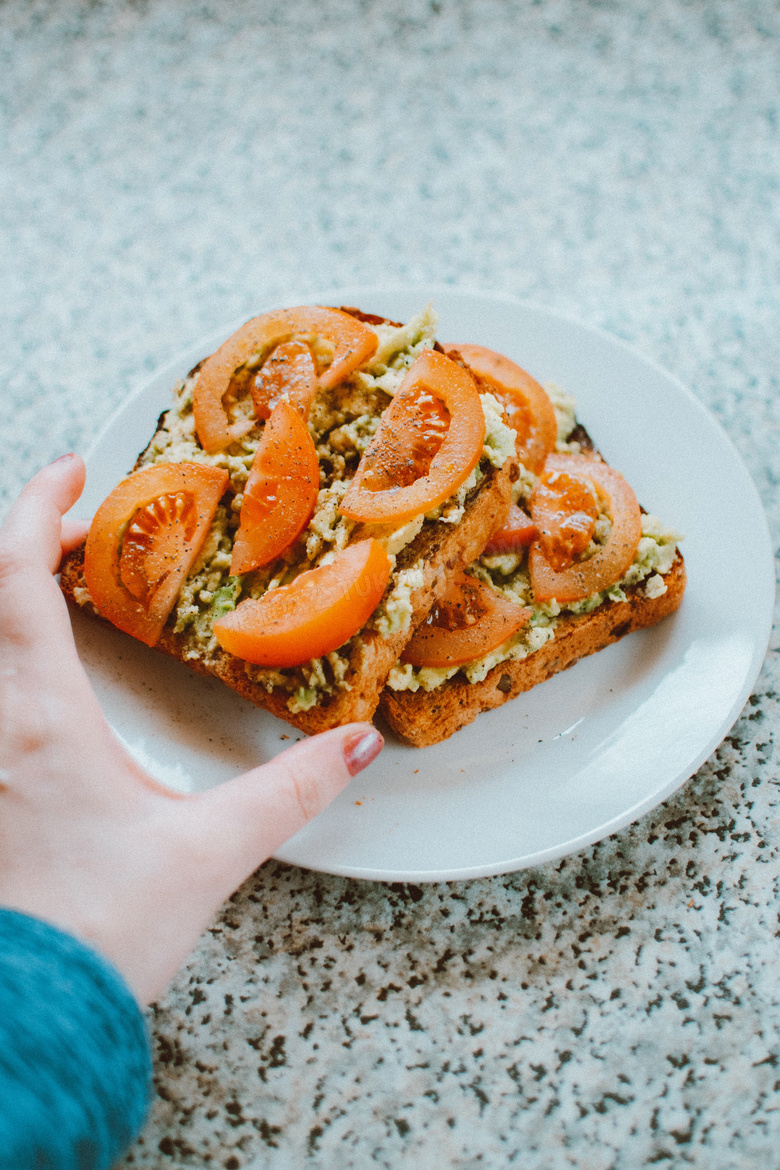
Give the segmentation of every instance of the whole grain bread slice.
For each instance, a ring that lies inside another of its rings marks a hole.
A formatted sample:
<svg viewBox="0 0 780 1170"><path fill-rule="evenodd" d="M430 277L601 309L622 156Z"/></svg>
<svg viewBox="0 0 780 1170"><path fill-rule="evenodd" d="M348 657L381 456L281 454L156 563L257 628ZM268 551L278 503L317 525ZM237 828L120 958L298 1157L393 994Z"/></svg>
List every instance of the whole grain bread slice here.
<svg viewBox="0 0 780 1170"><path fill-rule="evenodd" d="M469 490L463 502L463 514L456 524L426 520L415 538L397 553L395 573L418 567L422 580L409 592L410 623L394 633L384 635L367 627L348 645L349 667L344 681L333 693L323 692L308 710L290 710L291 691L269 684L268 677L219 647L212 647L208 654L194 652L186 633L177 633L172 614L155 648L187 665L195 672L216 677L245 698L309 734L314 733L355 720L371 720L387 677L417 625L423 620L443 588L447 573L468 566L481 552L497 526L502 523L509 506L512 484L519 475L515 459L509 459L499 468L488 465L479 483ZM101 618L89 597L84 578L84 545L67 556L61 568L61 588L66 597L94 616ZM370 324L399 327L399 323L346 306L342 310ZM136 461L135 470L144 463L154 439ZM162 412L155 431L162 430L167 412ZM198 372L202 362L190 370L190 379ZM453 360L465 365L456 355Z"/></svg>
<svg viewBox="0 0 780 1170"><path fill-rule="evenodd" d="M427 524L397 558L401 570L422 561L422 583L409 594L413 616L410 628L385 637L373 630L364 631L351 653L349 684L310 709L293 713L287 708L289 693L276 689L268 691L262 683L253 680L245 662L219 648L208 661L187 653L187 639L174 631L170 621L154 649L179 660L197 673L214 676L245 698L310 735L354 720L371 720L389 672L417 625L422 621L443 587L447 573L470 564L481 552L490 536L503 519L508 507L515 467L509 460L501 469L492 469L466 498L464 515L458 525ZM60 587L67 598L103 621L88 598L83 572L84 544L66 557L61 568Z"/></svg>
<svg viewBox="0 0 780 1170"><path fill-rule="evenodd" d="M419 747L430 746L446 739L476 719L480 713L500 706L588 656L640 629L655 625L679 607L685 590L686 574L682 555L678 551L671 568L663 578L666 589L660 596L651 598L644 595L644 582L625 589L626 601L606 601L589 614L559 617L553 639L523 659L502 662L492 669L481 682L471 683L460 672L432 691L395 691L387 687L381 695L380 710L396 734L407 743Z"/></svg>

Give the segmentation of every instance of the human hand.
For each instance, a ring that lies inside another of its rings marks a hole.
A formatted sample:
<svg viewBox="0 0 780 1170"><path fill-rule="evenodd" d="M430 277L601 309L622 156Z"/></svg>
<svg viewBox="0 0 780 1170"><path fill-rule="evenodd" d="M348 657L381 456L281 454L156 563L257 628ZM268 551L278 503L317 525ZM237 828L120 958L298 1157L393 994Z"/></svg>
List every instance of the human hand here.
<svg viewBox="0 0 780 1170"><path fill-rule="evenodd" d="M79 497L85 480L84 464L78 456L66 456L40 471L23 491L0 528L0 904L46 920L89 943L115 964L141 1002L150 1002L161 994L224 899L284 842L327 805L358 771L372 761L382 746L382 736L369 724L351 724L303 741L260 767L198 796L182 796L164 789L131 757L108 726L77 655L65 601L54 578L62 556L82 540L87 526L62 517Z"/></svg>

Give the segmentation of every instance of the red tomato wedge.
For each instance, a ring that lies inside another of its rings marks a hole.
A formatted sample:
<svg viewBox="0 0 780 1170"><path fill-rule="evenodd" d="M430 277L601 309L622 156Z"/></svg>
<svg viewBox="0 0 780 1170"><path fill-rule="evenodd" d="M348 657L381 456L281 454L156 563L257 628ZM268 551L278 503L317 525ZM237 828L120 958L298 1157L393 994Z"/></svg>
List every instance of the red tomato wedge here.
<svg viewBox="0 0 780 1170"><path fill-rule="evenodd" d="M494 533L484 550L484 555L494 555L515 552L530 545L539 535L538 529L528 514L516 504L512 503L510 507L507 519L504 525Z"/></svg>
<svg viewBox="0 0 780 1170"><path fill-rule="evenodd" d="M599 513L599 504L592 482L568 471L549 468L544 471L537 482L531 500L533 519L539 530L539 547L544 557L554 570L559 573L567 569L585 552L593 536Z"/></svg>
<svg viewBox="0 0 780 1170"><path fill-rule="evenodd" d="M310 519L316 503L319 485L319 475L317 454L306 423L296 409L287 402L281 401L274 407L267 422L244 489L240 517L240 526L234 541L230 571L232 575L239 575L269 563L293 543Z"/></svg>
<svg viewBox="0 0 780 1170"><path fill-rule="evenodd" d="M330 564L302 573L289 585L273 589L257 600L249 598L239 603L237 608L213 623L214 634L222 647L239 658L257 665L276 667L294 667L337 649L362 627L382 599L391 571L391 564L382 544L373 538L347 547Z"/></svg>
<svg viewBox="0 0 780 1170"><path fill-rule="evenodd" d="M445 352L458 351L470 367L484 380L505 408L509 424L516 432L516 447L518 458L528 470L538 474L543 466L546 456L555 450L557 438L557 421L554 409L548 395L535 379L518 365L503 355L480 345L462 344L444 345Z"/></svg>
<svg viewBox="0 0 780 1170"><path fill-rule="evenodd" d="M252 393L256 418L268 419L275 405L284 394L304 419L308 418L311 403L317 391L318 381L315 363L308 345L301 341L289 341L276 347L263 365L254 382Z"/></svg>
<svg viewBox="0 0 780 1170"><path fill-rule="evenodd" d="M85 546L84 575L89 594L100 613L119 628L151 646L157 642L182 584L202 546L228 481L228 471L199 463L161 463L140 469L121 482L99 507L92 522Z"/></svg>
<svg viewBox="0 0 780 1170"><path fill-rule="evenodd" d="M612 528L606 543L590 558L572 564L558 573L544 554L541 541L534 542L529 551L529 565L534 596L539 603L555 599L562 603L579 601L610 587L622 577L631 565L641 537L641 513L633 490L620 473L598 460L580 455L561 455L548 456L541 484L549 473L562 472L567 476L579 479L603 501L612 521ZM534 501L532 496L531 515L536 520Z"/></svg>
<svg viewBox="0 0 780 1170"><path fill-rule="evenodd" d="M193 410L197 434L203 448L210 453L220 451L247 432L253 424L253 420L243 420L230 424L223 401L234 372L260 349L272 349L292 339L321 336L332 342L335 348L333 361L319 378L319 385L328 389L336 385L365 362L375 352L378 342L377 335L368 325L340 310L316 306L300 306L265 313L249 321L224 342L220 348L204 362L198 373L193 392Z"/></svg>
<svg viewBox="0 0 780 1170"><path fill-rule="evenodd" d="M402 660L418 667L455 667L481 657L501 645L529 621L531 610L509 601L487 585L463 572L457 572L449 579L446 591L436 604L403 651Z"/></svg>
<svg viewBox="0 0 780 1170"><path fill-rule="evenodd" d="M474 379L466 370L442 354L426 349L414 362L382 417L380 426L363 455L354 478L342 501L340 511L347 517L358 521L401 524L447 500L468 477L479 461L485 437L484 413Z"/></svg>

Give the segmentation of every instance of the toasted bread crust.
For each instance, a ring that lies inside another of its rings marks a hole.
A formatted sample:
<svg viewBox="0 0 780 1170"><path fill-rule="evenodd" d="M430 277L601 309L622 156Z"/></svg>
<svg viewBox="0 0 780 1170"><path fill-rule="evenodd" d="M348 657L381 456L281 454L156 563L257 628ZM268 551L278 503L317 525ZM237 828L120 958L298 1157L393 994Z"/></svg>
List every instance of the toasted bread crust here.
<svg viewBox="0 0 780 1170"><path fill-rule="evenodd" d="M418 536L398 554L396 567L399 572L422 560L423 584L411 592L409 600L413 617L409 628L385 639L373 631L365 632L352 656L348 680L351 684L308 710L292 714L287 706L289 693L280 689L269 691L248 675L245 662L220 649L208 662L198 657L186 657L186 636L175 634L171 618L154 649L184 663L193 671L218 678L238 694L310 735L352 721L370 721L375 713L386 678L414 630L423 619L443 587L446 574L456 568L464 568L479 556L493 532L504 520L511 498L511 486L518 474L515 460L508 460L501 469L491 468L479 485L466 496L464 516L458 524L425 524ZM84 545L67 556L61 568L61 589L67 598L77 604L76 597L85 587L83 571ZM399 325L395 321L346 306L342 310L367 323ZM93 606L86 604L85 611L102 620ZM156 430L161 428L166 412L161 413ZM139 454L135 467L141 466L145 452ZM190 372L190 376L200 368L201 361ZM443 353L438 341L434 347Z"/></svg>
<svg viewBox="0 0 780 1170"><path fill-rule="evenodd" d="M664 578L666 593L652 600L644 596L640 585L626 591L628 599L624 602L605 602L590 614L578 616L570 615L560 620L553 639L524 659L500 663L479 683L471 683L460 673L432 691L394 691L386 687L380 699L380 709L396 734L411 746L424 747L443 741L474 720L481 712L500 706L543 681L632 632L655 624L676 610L682 601L686 580L684 561L679 551L669 572Z"/></svg>
<svg viewBox="0 0 780 1170"><path fill-rule="evenodd" d="M516 474L516 465L508 459L502 469L492 469L467 498L463 518L457 525L426 524L418 535L398 556L398 568L403 570L423 558L423 585L412 591L410 599L413 615L411 628L386 638L370 630L363 636L350 664L351 689L344 689L307 711L292 714L287 707L288 692L279 690L269 692L246 674L245 662L220 649L213 661L185 657L186 637L175 633L172 624L166 626L155 648L179 660L196 672L216 677L243 697L310 735L352 721L371 721L387 677L414 629L424 618L442 587L447 573L453 569L466 567L478 556L492 533L505 517L511 495L511 483ZM83 544L66 558L61 569L61 589L69 600L76 603L77 592L85 588L83 571L84 549ZM98 616L93 606L84 606L84 610Z"/></svg>

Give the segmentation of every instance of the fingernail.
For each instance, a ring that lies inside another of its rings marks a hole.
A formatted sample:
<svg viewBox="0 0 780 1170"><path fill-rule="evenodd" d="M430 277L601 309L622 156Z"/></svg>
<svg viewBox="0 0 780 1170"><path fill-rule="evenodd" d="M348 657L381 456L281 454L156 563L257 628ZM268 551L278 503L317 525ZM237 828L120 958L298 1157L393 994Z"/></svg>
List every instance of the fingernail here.
<svg viewBox="0 0 780 1170"><path fill-rule="evenodd" d="M63 455L54 460L52 465L62 462L69 461L75 458L75 453L71 452Z"/></svg>
<svg viewBox="0 0 780 1170"><path fill-rule="evenodd" d="M346 741L344 747L344 756L348 772L353 776L363 769L375 759L384 745L383 737L375 728L371 730L355 734Z"/></svg>

